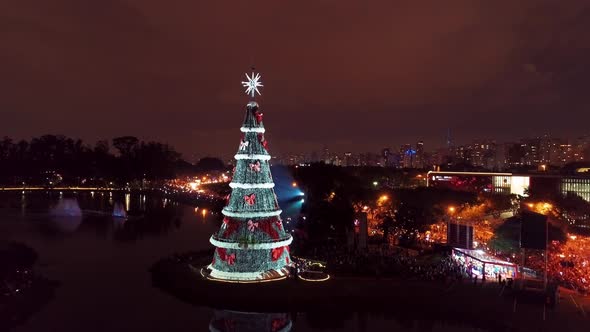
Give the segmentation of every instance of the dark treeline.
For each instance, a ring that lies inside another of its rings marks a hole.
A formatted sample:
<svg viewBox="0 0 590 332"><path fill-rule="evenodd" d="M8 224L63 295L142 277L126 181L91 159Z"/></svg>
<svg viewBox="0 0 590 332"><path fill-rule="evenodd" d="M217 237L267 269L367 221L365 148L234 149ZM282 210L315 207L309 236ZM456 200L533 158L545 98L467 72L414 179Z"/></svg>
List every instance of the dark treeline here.
<svg viewBox="0 0 590 332"><path fill-rule="evenodd" d="M60 135L45 135L33 138L29 141L24 140L16 141L6 136L0 142L0 183L7 185L20 185L25 184L50 186L55 185L103 185L107 182L116 182L120 184L137 181L163 179L174 177L177 172L190 171L192 165L181 159L181 155L167 144L151 141L146 142L132 136L116 137L110 142L106 140L101 140L92 145L79 140Z"/></svg>

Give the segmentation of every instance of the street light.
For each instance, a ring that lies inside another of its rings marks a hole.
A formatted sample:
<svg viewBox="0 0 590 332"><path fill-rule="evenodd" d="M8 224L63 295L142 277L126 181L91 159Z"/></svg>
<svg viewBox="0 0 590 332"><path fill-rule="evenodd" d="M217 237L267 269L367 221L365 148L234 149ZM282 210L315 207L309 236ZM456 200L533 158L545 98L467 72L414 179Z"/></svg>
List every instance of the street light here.
<svg viewBox="0 0 590 332"><path fill-rule="evenodd" d="M449 213L453 214L455 212L455 208L454 206L450 206L448 209Z"/></svg>

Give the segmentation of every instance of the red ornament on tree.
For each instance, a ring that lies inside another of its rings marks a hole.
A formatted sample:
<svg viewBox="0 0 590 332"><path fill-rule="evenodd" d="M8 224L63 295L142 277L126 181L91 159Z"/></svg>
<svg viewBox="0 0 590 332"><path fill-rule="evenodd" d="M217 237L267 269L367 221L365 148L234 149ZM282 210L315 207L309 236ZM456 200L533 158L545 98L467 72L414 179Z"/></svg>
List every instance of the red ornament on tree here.
<svg viewBox="0 0 590 332"><path fill-rule="evenodd" d="M245 203L251 206L255 204L256 199L256 195L254 193L250 193L252 194L246 195L245 194L244 199Z"/></svg>
<svg viewBox="0 0 590 332"><path fill-rule="evenodd" d="M272 249L271 254L272 261L276 261L280 258L284 251L284 247L280 247Z"/></svg>
<svg viewBox="0 0 590 332"><path fill-rule="evenodd" d="M249 220L247 224L248 225L248 229L250 232L254 232L257 227L258 229L259 224L258 222L254 222L251 220Z"/></svg>
<svg viewBox="0 0 590 332"><path fill-rule="evenodd" d="M259 221L259 229L270 237L271 239L276 240L279 238L279 234L271 225L275 222L271 219L267 219L265 220Z"/></svg>
<svg viewBox="0 0 590 332"><path fill-rule="evenodd" d="M219 257L221 260L226 262L230 265L233 265L235 262L236 258L235 253L229 254L228 256L227 250L224 248L217 248L217 252Z"/></svg>
<svg viewBox="0 0 590 332"><path fill-rule="evenodd" d="M218 246L217 251L218 255L221 260L224 261L226 260L227 252L225 248L219 248Z"/></svg>
<svg viewBox="0 0 590 332"><path fill-rule="evenodd" d="M223 322L224 320L225 331L234 331L236 330L235 325L236 325L234 320L230 319L224 319Z"/></svg>
<svg viewBox="0 0 590 332"><path fill-rule="evenodd" d="M224 225L222 226L224 230L222 237L227 240L239 227L239 222L235 221L232 220L228 218L224 218Z"/></svg>
<svg viewBox="0 0 590 332"><path fill-rule="evenodd" d="M256 117L256 121L258 125L259 124L263 121L263 113L261 112L256 111L254 114L254 116Z"/></svg>
<svg viewBox="0 0 590 332"><path fill-rule="evenodd" d="M259 161L256 161L256 163L253 163L249 164L250 169L255 172L257 172L257 173L261 171L261 165Z"/></svg>
<svg viewBox="0 0 590 332"><path fill-rule="evenodd" d="M285 320L283 319L273 319L271 326L271 330L272 332L276 332L282 330L287 324Z"/></svg>

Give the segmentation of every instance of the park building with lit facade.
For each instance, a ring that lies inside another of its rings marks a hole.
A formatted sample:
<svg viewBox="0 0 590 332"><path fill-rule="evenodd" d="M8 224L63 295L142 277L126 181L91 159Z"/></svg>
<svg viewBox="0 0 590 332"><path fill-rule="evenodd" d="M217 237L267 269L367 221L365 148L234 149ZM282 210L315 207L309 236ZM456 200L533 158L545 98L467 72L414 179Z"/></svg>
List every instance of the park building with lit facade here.
<svg viewBox="0 0 590 332"><path fill-rule="evenodd" d="M431 171L427 173L427 186L482 193L491 193L511 195L512 194L527 197L530 192L552 194L558 193L563 195L572 194L576 195L590 203L590 174L584 169L580 169L577 173L565 175L558 174L534 173L525 174L515 173L473 172ZM590 227L590 216L581 216L585 221L581 222L579 221L575 222L581 227Z"/></svg>

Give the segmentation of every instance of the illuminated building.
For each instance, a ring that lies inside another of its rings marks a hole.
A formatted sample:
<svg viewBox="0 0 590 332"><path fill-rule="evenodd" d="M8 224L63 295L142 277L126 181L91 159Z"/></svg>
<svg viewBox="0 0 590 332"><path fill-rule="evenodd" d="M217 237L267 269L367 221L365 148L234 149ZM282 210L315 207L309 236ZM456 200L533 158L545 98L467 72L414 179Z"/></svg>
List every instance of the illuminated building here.
<svg viewBox="0 0 590 332"><path fill-rule="evenodd" d="M537 165L541 163L541 156L540 151L541 143L541 139L537 138L531 139L525 139L521 140L522 164L527 165Z"/></svg>
<svg viewBox="0 0 590 332"><path fill-rule="evenodd" d="M411 145L409 144L403 144L405 145L401 145L400 149L401 161L401 166L404 168L413 168L414 161L416 153L416 151L412 149Z"/></svg>
<svg viewBox="0 0 590 332"><path fill-rule="evenodd" d="M421 169L425 167L425 161L424 142L422 141L418 141L416 145L416 153L414 167L417 168Z"/></svg>
<svg viewBox="0 0 590 332"><path fill-rule="evenodd" d="M381 156L382 158L382 162L381 166L386 167L390 165L391 161L391 152L389 148L385 148L383 149L382 150Z"/></svg>
<svg viewBox="0 0 590 332"><path fill-rule="evenodd" d="M582 178L578 177L565 177L560 182L560 192L564 195L570 193L574 193L579 196L585 200L590 202L590 178L586 177Z"/></svg>
<svg viewBox="0 0 590 332"><path fill-rule="evenodd" d="M345 152L344 155L344 166L356 166L356 164L354 160L351 152Z"/></svg>
<svg viewBox="0 0 590 332"><path fill-rule="evenodd" d="M494 280L499 273L503 279L511 278L516 279L518 275L517 265L513 263L501 260L486 253L481 250L474 250L453 248L452 253L452 258L459 264L467 268L469 268L468 273L482 278L488 278Z"/></svg>
<svg viewBox="0 0 590 332"><path fill-rule="evenodd" d="M581 173L578 175L566 175L539 173L522 174L504 173L482 172L458 172L430 171L427 175L427 186L450 188L456 190L470 191L474 192L483 193L513 194L526 197L530 193L542 195L559 193L564 196L570 194L576 195L590 203L590 175L585 175ZM590 216L567 216L571 223L581 227L590 227Z"/></svg>

